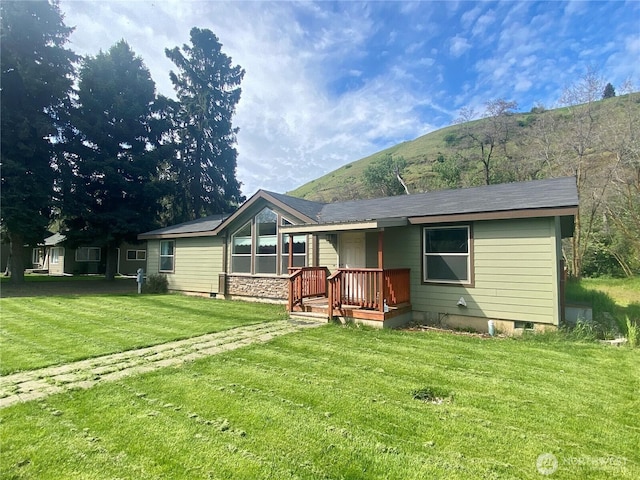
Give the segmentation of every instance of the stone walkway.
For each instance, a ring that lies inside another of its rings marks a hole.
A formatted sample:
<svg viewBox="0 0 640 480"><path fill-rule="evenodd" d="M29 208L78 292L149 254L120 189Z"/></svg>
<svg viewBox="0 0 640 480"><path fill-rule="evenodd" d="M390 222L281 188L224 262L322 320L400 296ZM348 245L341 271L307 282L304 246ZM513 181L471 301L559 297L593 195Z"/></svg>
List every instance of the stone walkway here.
<svg viewBox="0 0 640 480"><path fill-rule="evenodd" d="M276 337L305 328L315 327L322 324L314 322L288 320L247 326L135 350L131 350L75 362L7 375L0 377L0 409L16 403L39 399L54 394L74 389L85 389L106 381L114 381L124 377L152 371L165 367L176 366L186 362L238 348L255 343L268 341Z"/></svg>

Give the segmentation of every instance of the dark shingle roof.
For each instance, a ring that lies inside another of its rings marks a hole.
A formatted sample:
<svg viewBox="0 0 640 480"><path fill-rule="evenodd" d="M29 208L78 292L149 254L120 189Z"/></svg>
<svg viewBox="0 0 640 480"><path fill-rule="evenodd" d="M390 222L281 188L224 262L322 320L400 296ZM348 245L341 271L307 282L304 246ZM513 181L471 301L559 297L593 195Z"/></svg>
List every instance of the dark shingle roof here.
<svg viewBox="0 0 640 480"><path fill-rule="evenodd" d="M323 208L327 204L303 199L273 192L265 191L265 192L273 197L277 200L295 210L310 218L315 219L317 218Z"/></svg>
<svg viewBox="0 0 640 480"><path fill-rule="evenodd" d="M139 236L141 238L154 235L179 234L198 233L212 231L223 222L223 220L229 215L213 215L187 222L147 232Z"/></svg>
<svg viewBox="0 0 640 480"><path fill-rule="evenodd" d="M578 206L578 199L575 178L566 177L553 179L494 185L460 189L437 191L419 194L325 204L317 217L318 223L334 223L362 221L386 218L427 216L476 213L567 207Z"/></svg>
<svg viewBox="0 0 640 480"><path fill-rule="evenodd" d="M571 177L525 182L493 185L460 189L436 191L426 193L332 203L328 204L306 200L282 194L262 190L256 193L246 204L261 197L269 201L269 196L294 211L320 224L359 222L383 219L419 217L544 209L578 206L578 199L575 178ZM215 215L141 234L139 238L143 239L161 235L191 234L213 232L230 216L226 215ZM227 220L233 222L234 217L241 213L238 211Z"/></svg>

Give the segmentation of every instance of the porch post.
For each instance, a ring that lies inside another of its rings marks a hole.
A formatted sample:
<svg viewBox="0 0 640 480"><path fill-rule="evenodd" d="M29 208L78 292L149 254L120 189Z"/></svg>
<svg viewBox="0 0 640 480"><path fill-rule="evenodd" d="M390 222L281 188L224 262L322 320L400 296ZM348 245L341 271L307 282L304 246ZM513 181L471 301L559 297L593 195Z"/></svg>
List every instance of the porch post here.
<svg viewBox="0 0 640 480"><path fill-rule="evenodd" d="M380 312L384 312L384 300L385 302L384 293L384 268L383 257L384 235L384 230L380 229L378 232L378 266L379 272L377 273L378 277L378 304L379 302L378 309Z"/></svg>

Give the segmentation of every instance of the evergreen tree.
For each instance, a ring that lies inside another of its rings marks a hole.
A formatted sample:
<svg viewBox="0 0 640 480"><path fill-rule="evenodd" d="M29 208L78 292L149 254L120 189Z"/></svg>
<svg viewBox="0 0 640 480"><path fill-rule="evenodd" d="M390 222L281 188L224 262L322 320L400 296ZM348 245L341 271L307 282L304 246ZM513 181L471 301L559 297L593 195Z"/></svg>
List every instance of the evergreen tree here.
<svg viewBox="0 0 640 480"><path fill-rule="evenodd" d="M162 185L158 180L158 168L167 155L162 146L162 138L166 131L162 113L157 111L158 101L155 94L155 85L141 58L137 57L124 40L111 47L108 52L85 58L81 67L77 103L73 117L73 129L64 166L65 173L63 185L63 223L70 246L87 245L103 246L107 248L106 278L112 279L115 273L118 246L124 241L135 241L137 234L155 228L160 206L159 200L163 194Z"/></svg>
<svg viewBox="0 0 640 480"><path fill-rule="evenodd" d="M4 1L0 3L1 21L0 53L1 73L1 165L1 225L11 244L11 280L16 283L23 282L24 275L23 245L41 242L45 236L50 220L53 191L54 171L51 167L53 144L50 139L56 137L58 120L68 106L68 93L72 85L73 64L77 55L64 47L72 30L65 25L57 2L37 1Z"/></svg>
<svg viewBox="0 0 640 480"><path fill-rule="evenodd" d="M164 51L177 67L177 73L171 72L170 77L176 91L180 106L177 116L177 134L180 147L174 170L176 190L172 196L170 207L173 211L173 222L184 221L208 215L227 212L243 200L240 190L240 185L236 178L237 152L234 146L238 129L232 127L232 118L241 93L239 86L245 73L241 66L232 66L231 58L224 54L217 36L207 29L193 28L190 33L191 45L183 45L182 50L177 47Z"/></svg>
<svg viewBox="0 0 640 480"><path fill-rule="evenodd" d="M607 83L605 87L603 92L602 99L606 99L615 97L616 95L615 89L611 83Z"/></svg>

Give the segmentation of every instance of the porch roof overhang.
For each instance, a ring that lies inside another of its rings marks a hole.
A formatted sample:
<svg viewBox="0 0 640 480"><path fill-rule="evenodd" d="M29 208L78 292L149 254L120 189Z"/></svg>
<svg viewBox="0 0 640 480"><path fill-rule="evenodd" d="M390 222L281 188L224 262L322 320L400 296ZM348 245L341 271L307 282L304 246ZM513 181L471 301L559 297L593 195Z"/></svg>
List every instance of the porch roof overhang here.
<svg viewBox="0 0 640 480"><path fill-rule="evenodd" d="M408 218L409 224L419 225L466 222L488 220L494 220L526 218L559 217L561 226L561 233L563 238L569 237L573 235L574 225L574 219L578 212L578 206L565 206L567 207L549 208L523 209L508 210L485 212L473 212L456 214L421 216Z"/></svg>
<svg viewBox="0 0 640 480"><path fill-rule="evenodd" d="M408 223L407 217L394 217L390 218L373 219L360 221L310 224L290 225L280 227L282 233L289 234L304 234L348 231L361 230L380 230L385 228L406 226Z"/></svg>

